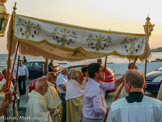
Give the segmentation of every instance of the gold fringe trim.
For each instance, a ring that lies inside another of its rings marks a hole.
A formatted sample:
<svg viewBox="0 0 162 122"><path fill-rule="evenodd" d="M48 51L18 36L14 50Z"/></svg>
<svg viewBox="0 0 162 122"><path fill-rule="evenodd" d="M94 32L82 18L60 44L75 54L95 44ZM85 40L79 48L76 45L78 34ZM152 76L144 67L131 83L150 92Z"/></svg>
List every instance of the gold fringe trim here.
<svg viewBox="0 0 162 122"><path fill-rule="evenodd" d="M102 57L110 55L116 55L123 58L134 59L137 57L139 58L144 56L146 52L146 50L145 50L143 54L139 55L123 55L119 53L116 51L114 51L110 53L103 53L99 52L101 53L92 51L86 51L84 48L80 47L71 49L73 48L70 48L64 47L57 45L50 44L47 40L43 40L39 42L37 42L30 40L21 39L17 37L14 35L13 39L24 42L30 44L28 43L33 44L46 44L54 48L61 49L65 51L70 51L72 52L79 51L85 54L85 55L89 53L92 53L96 55L96 59L99 54L101 57ZM85 58L89 59L91 58L87 57ZM146 48L146 44L145 47ZM82 58L81 60L83 60Z"/></svg>

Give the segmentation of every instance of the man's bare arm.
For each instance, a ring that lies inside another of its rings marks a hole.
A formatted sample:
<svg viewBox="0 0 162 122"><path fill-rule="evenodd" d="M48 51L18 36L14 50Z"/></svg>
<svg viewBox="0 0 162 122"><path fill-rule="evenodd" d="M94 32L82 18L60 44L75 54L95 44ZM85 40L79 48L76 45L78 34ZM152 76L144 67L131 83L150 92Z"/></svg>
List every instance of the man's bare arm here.
<svg viewBox="0 0 162 122"><path fill-rule="evenodd" d="M62 84L60 85L59 85L62 89L66 91L66 85Z"/></svg>
<svg viewBox="0 0 162 122"><path fill-rule="evenodd" d="M125 75L124 74L121 78L115 81L115 87L117 88L124 80Z"/></svg>

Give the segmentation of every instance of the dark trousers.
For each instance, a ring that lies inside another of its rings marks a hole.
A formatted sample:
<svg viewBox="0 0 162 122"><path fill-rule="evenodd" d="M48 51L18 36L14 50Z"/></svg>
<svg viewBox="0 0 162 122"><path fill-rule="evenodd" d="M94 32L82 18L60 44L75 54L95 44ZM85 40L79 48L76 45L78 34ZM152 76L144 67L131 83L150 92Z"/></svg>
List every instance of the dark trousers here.
<svg viewBox="0 0 162 122"><path fill-rule="evenodd" d="M25 75L23 76L19 76L18 80L19 92L20 95L24 95L26 92L26 76ZM22 87L22 85L23 85L23 86Z"/></svg>
<svg viewBox="0 0 162 122"><path fill-rule="evenodd" d="M62 100L62 104L63 108L62 111L62 122L66 122L66 107L65 94L63 94L61 93L60 99Z"/></svg>

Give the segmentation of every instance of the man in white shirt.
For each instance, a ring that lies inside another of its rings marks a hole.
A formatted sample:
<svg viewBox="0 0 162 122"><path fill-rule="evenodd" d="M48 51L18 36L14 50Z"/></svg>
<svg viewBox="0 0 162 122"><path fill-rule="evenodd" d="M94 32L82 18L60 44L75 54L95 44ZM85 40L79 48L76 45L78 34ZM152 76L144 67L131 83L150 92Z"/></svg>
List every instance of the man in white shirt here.
<svg viewBox="0 0 162 122"><path fill-rule="evenodd" d="M66 83L66 98L65 96L66 102L66 122L82 122L83 120L82 110L83 104L83 97L84 91L81 87L81 85L83 81L83 75L81 71L79 70L74 70L72 74L71 75L71 80Z"/></svg>
<svg viewBox="0 0 162 122"><path fill-rule="evenodd" d="M26 112L26 118L29 118L24 120L26 121L24 122L52 122L51 116L54 112L54 109L50 109L48 106L47 102L44 96L47 93L48 89L48 85L47 81L43 79L39 79L36 83L36 89L32 91L32 92L28 94L29 98Z"/></svg>
<svg viewBox="0 0 162 122"><path fill-rule="evenodd" d="M46 100L49 108L54 109L55 109L54 114L50 117L52 117L53 122L61 122L61 116L62 104L61 104L62 102L59 96L55 87L56 79L57 77L55 73L51 72L50 71L47 75L47 81L49 88L48 86L48 90L44 97L45 97Z"/></svg>
<svg viewBox="0 0 162 122"><path fill-rule="evenodd" d="M118 100L112 103L109 114L107 120L107 122L162 122L162 102L158 100L148 97L144 96L143 89L145 81L144 79L144 75L139 71L135 69L132 69L127 71L124 79L125 83L125 87L126 91L129 95L126 97Z"/></svg>
<svg viewBox="0 0 162 122"><path fill-rule="evenodd" d="M84 93L84 103L82 111L83 113L83 122L103 122L103 120L105 117L107 111L106 108L105 96L104 91L106 90L110 90L115 88L119 86L122 82L124 78L123 76L120 80L119 78L119 80L108 83L102 82L104 78L103 75L104 72L103 71L100 64L96 63L93 63L88 65L88 69L89 79L87 84L86 85Z"/></svg>
<svg viewBox="0 0 162 122"><path fill-rule="evenodd" d="M65 99L66 91L66 83L68 80L67 75L68 71L66 67L62 67L61 70L60 74L58 75L56 84L58 89L59 89L61 93L60 97L62 101L63 110L62 113L62 122L66 122L66 103Z"/></svg>

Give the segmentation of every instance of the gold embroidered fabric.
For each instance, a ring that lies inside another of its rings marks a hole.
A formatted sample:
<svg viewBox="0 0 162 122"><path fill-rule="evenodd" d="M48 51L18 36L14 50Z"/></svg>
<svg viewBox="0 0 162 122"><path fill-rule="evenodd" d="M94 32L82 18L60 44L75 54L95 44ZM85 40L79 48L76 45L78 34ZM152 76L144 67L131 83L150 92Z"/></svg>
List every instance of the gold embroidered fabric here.
<svg viewBox="0 0 162 122"><path fill-rule="evenodd" d="M101 30L97 29L93 29L82 27L71 25L55 22L45 20L19 15L13 16L12 27L14 27L13 33L12 44L12 55L14 51L17 41L20 41L20 52L23 54L28 54L34 56L42 56L45 58L52 58L56 60L61 60L74 61L88 59L97 58L109 55L117 55L122 57L126 57L132 59L139 57L140 59L144 59L150 56L150 51L149 47L148 42L145 38L145 34L138 34L118 32Z"/></svg>

